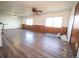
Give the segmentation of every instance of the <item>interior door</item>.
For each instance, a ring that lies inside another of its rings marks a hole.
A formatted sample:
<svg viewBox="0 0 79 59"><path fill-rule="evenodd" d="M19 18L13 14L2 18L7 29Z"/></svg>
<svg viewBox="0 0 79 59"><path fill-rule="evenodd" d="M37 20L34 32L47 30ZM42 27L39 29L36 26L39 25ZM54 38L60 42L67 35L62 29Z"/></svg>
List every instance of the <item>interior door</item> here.
<svg viewBox="0 0 79 59"><path fill-rule="evenodd" d="M75 15L74 22L72 31L70 43L70 47L74 56L75 57L76 57L79 44L79 2L76 6L75 10L75 14L74 17Z"/></svg>

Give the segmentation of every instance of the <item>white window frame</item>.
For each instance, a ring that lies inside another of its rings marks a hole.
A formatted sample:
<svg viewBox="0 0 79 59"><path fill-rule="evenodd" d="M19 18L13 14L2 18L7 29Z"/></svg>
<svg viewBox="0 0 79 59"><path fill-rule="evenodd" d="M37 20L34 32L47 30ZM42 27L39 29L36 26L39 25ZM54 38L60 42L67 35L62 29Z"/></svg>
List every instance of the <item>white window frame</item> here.
<svg viewBox="0 0 79 59"><path fill-rule="evenodd" d="M54 21L53 21L53 27L55 27L55 28L62 28L62 17L54 17ZM61 23L57 25L57 23ZM57 23L55 21L57 21ZM59 21L59 20L61 20ZM58 19L57 19L58 18ZM60 22L61 21L61 22Z"/></svg>
<svg viewBox="0 0 79 59"><path fill-rule="evenodd" d="M33 25L33 19L31 18L27 19L26 20L26 25ZM30 20L30 21L29 22L29 20Z"/></svg>
<svg viewBox="0 0 79 59"><path fill-rule="evenodd" d="M53 22L52 17L48 17L47 19L46 17L45 26L48 27L53 27L53 23L51 22Z"/></svg>
<svg viewBox="0 0 79 59"><path fill-rule="evenodd" d="M58 26L55 24L55 19L56 19L56 17L48 17L48 18L46 18L45 25L46 27L62 28L62 21L63 21L63 17L59 16L59 18L61 18L61 22L60 22L61 24ZM50 22L48 23L48 22ZM48 20L47 20L48 19ZM51 19L52 19L52 20ZM51 21L50 20L51 20ZM58 22L59 22L59 21ZM54 24L55 24L55 25Z"/></svg>

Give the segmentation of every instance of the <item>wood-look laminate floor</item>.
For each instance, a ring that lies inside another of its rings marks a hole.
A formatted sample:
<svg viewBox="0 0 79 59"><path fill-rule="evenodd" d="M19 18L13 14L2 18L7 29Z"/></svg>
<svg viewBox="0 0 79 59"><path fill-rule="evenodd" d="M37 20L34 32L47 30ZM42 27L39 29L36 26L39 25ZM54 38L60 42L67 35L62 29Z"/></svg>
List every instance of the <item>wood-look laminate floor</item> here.
<svg viewBox="0 0 79 59"><path fill-rule="evenodd" d="M65 57L63 58L67 57L65 58L69 57L73 57L70 49L67 43L65 43L59 39L52 35L48 35L43 33L38 33L22 29L19 29L15 30L7 30L3 31L5 32L4 36L5 34L5 37L3 37L3 47L0 47L0 57L4 57L8 58L6 57L17 58L22 58L20 57L25 58L61 58Z"/></svg>

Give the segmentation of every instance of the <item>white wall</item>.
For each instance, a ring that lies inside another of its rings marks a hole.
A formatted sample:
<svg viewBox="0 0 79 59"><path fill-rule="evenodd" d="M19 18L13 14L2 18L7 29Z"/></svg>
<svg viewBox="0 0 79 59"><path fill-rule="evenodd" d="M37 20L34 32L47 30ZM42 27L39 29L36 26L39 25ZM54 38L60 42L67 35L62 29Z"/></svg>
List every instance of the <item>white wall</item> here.
<svg viewBox="0 0 79 59"><path fill-rule="evenodd" d="M29 17L26 18L33 18L33 24L36 25L45 25L45 21L47 17L60 16L64 17L63 18L63 26L66 27L68 26L69 19L70 15L70 11L61 11L63 12L58 12L45 14L39 15L35 16L37 15ZM25 20L21 22L24 24L25 22Z"/></svg>
<svg viewBox="0 0 79 59"><path fill-rule="evenodd" d="M4 14L6 15L0 15L0 22L4 22L3 23L8 25L5 25L5 29L12 29L21 28L21 23L20 22L21 20L19 18L8 15Z"/></svg>

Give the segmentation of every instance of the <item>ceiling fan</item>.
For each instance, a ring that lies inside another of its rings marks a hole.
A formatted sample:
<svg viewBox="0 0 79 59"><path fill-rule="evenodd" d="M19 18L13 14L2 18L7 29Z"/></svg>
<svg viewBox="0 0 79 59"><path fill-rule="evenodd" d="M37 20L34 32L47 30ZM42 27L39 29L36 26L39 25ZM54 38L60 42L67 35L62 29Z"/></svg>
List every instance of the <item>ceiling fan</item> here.
<svg viewBox="0 0 79 59"><path fill-rule="evenodd" d="M8 12L8 15L20 17L24 18L28 16L24 15L21 14L21 13L14 11L12 12ZM43 11L42 10L38 10L38 9L34 7L30 10L32 11L31 15L30 13L29 16L32 15L40 15Z"/></svg>
<svg viewBox="0 0 79 59"><path fill-rule="evenodd" d="M32 8L32 12L38 15L43 12L42 10L38 10L37 8Z"/></svg>

